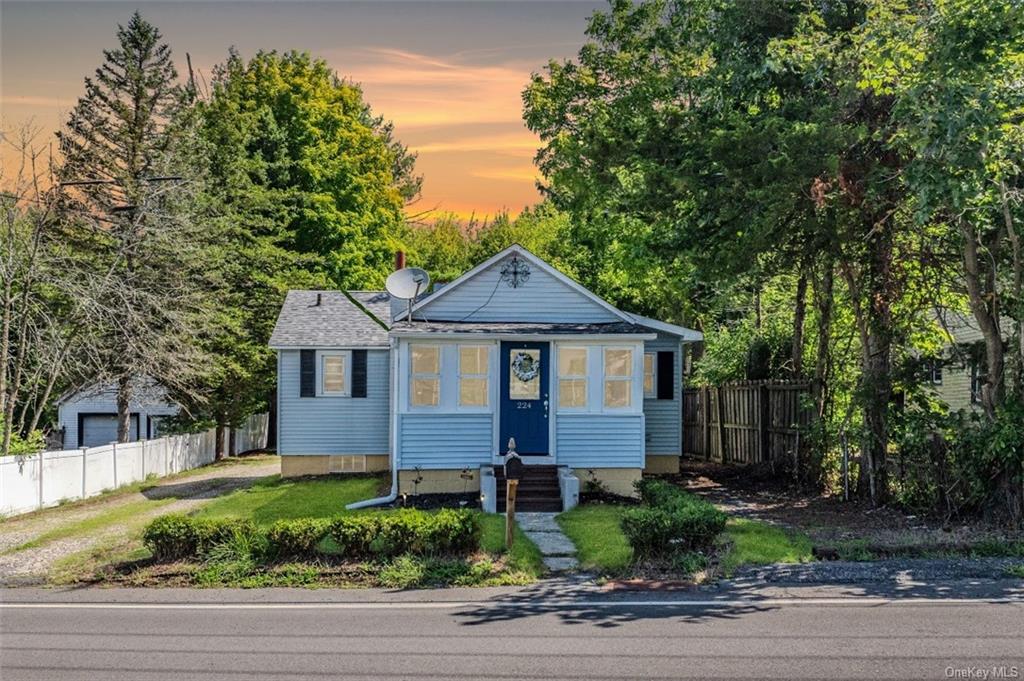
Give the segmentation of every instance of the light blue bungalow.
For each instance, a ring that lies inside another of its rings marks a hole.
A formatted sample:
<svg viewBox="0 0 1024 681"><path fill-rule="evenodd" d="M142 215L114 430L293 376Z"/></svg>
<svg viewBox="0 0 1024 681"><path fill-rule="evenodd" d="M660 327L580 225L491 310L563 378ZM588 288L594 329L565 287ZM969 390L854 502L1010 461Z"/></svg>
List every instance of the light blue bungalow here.
<svg viewBox="0 0 1024 681"><path fill-rule="evenodd" d="M514 244L450 283L410 303L377 291L290 291L270 341L278 356L278 446L284 476L391 470L393 479L391 494L373 502L383 503L403 494L480 492L484 509L495 510L495 491L501 492L501 467L511 439L532 477L541 498L548 475L559 499L535 500L538 509L557 500L559 508L573 506L581 481L599 481L612 492L629 495L642 472L677 472L682 443L682 346L702 339L696 331L619 310L521 246ZM520 503L530 503L525 484Z"/></svg>

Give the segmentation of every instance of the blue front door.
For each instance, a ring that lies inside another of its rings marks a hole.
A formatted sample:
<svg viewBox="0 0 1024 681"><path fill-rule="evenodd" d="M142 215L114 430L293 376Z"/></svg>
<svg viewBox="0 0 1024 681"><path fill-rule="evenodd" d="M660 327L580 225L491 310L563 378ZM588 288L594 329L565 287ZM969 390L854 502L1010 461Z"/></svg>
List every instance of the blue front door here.
<svg viewBox="0 0 1024 681"><path fill-rule="evenodd" d="M505 455L510 437L515 439L517 452L521 455L549 455L549 423L548 418L549 396L549 343L501 342L500 357L501 382L500 411L500 432L499 451Z"/></svg>

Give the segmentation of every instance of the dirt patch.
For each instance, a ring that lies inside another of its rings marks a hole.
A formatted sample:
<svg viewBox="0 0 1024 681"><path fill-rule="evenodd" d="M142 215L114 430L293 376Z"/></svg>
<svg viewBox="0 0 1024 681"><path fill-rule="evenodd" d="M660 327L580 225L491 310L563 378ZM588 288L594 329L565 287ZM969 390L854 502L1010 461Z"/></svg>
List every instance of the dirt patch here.
<svg viewBox="0 0 1024 681"><path fill-rule="evenodd" d="M684 459L679 475L669 478L688 490L706 498L733 516L752 518L799 530L810 537L820 551L855 545L900 556L910 552L944 551L989 542L996 544L1024 540L1024 533L1005 527L978 521L944 522L940 519L911 515L890 507L875 508L857 501L845 501L837 497L803 492L786 488L783 484L753 469Z"/></svg>

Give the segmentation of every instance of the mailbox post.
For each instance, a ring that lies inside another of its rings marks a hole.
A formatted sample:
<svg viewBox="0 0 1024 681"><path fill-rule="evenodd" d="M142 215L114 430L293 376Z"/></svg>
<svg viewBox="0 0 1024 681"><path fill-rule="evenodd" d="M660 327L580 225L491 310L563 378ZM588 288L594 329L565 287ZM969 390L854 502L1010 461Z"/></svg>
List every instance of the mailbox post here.
<svg viewBox="0 0 1024 681"><path fill-rule="evenodd" d="M504 466L506 481L506 535L505 542L507 551L512 548L514 540L515 518L515 507L518 484L522 474L523 462L515 451L515 444L514 439L510 439L509 446Z"/></svg>

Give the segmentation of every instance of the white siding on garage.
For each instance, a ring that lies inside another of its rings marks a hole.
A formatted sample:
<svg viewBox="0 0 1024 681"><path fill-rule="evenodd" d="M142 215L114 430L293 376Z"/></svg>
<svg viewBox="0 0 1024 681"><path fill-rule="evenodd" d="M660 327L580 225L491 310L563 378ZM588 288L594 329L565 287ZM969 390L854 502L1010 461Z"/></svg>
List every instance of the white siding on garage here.
<svg viewBox="0 0 1024 681"><path fill-rule="evenodd" d="M681 395L681 346L678 338L659 333L658 340L645 342L644 352L658 352L671 351L675 353L673 384L673 400L662 400L651 398L644 398L643 409L646 419L645 431L646 453L654 455L668 454L681 455L681 422L682 418Z"/></svg>
<svg viewBox="0 0 1024 681"><path fill-rule="evenodd" d="M87 388L63 400L58 406L58 421L63 433L63 441L65 449L72 449L81 446L96 446L108 443L116 438L116 425L113 439L101 442L79 444L79 415L83 414L83 419L89 419L89 415L117 416L116 389L112 386L99 386ZM177 414L181 408L167 400L165 391L157 386L139 384L129 405L129 412L133 415L130 440L136 440L146 436L148 417L153 416L167 417ZM90 429L104 427L99 417L90 424Z"/></svg>
<svg viewBox="0 0 1024 681"><path fill-rule="evenodd" d="M644 416L640 414L617 415L605 414L576 414L562 413L557 415L556 424L557 450L557 464L577 468L642 468L644 464Z"/></svg>
<svg viewBox="0 0 1024 681"><path fill-rule="evenodd" d="M417 467L425 469L451 469L472 468L491 463L494 448L493 433L494 418L492 414L471 413L453 414L404 413L399 415L399 437L400 443L399 468L405 470Z"/></svg>
<svg viewBox="0 0 1024 681"><path fill-rule="evenodd" d="M600 323L622 321L619 317L607 309L531 263L529 279L516 289L499 280L502 265L513 256L509 255L442 295L436 301L428 302L415 314L418 318L430 321L524 322L565 323Z"/></svg>
<svg viewBox="0 0 1024 681"><path fill-rule="evenodd" d="M280 350L278 384L280 413L278 422L280 455L389 454L389 349L367 350L367 396L363 398L335 396L300 397L300 350Z"/></svg>

